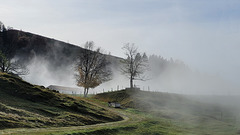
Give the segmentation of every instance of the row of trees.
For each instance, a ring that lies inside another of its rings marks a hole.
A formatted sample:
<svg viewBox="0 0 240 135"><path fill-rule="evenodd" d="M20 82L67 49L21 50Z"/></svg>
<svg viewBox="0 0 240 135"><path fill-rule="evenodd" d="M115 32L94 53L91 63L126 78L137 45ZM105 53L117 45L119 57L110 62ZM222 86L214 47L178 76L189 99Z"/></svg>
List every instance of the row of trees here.
<svg viewBox="0 0 240 135"><path fill-rule="evenodd" d="M101 49L101 48L94 49L94 43L92 42L87 42L84 47L84 51L80 53L75 69L78 73L75 75L77 82L77 86L82 87L84 87L84 97L86 97L90 88L94 88L104 82L111 80L111 77L112 73L110 67L110 63L108 59L108 55L104 54L103 53ZM121 71L130 81L130 88L134 88L133 81L136 80L144 80L144 76L142 76L144 72L147 68L147 63L148 59L146 54L144 53L142 54L138 52L138 48L133 44L128 43L122 48L125 52L126 58L121 60Z"/></svg>

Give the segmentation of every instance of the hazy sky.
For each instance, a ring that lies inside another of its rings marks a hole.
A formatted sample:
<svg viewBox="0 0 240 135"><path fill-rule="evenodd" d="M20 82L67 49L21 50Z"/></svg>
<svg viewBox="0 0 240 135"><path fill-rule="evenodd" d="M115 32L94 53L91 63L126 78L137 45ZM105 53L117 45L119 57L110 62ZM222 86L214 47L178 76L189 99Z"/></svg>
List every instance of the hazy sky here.
<svg viewBox="0 0 240 135"><path fill-rule="evenodd" d="M71 43L78 45L82 45L87 41L93 41L99 46L117 56L124 56L121 48L126 42L135 43L141 51L145 51L148 54L156 54L168 58L178 59L182 60L193 69L197 69L204 72L215 73L225 77L230 80L240 84L240 19L240 0L1 0L0 9L0 20L6 25L14 28L23 30Z"/></svg>

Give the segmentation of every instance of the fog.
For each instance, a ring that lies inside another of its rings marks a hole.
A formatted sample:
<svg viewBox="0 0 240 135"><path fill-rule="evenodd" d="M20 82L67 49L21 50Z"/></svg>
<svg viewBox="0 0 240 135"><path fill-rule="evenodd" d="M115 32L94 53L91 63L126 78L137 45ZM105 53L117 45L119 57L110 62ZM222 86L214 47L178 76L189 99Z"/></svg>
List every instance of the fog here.
<svg viewBox="0 0 240 135"><path fill-rule="evenodd" d="M192 95L233 95L238 94L238 87L232 83L222 77L218 75L199 71L189 68L189 66L183 62L179 60L175 60L171 58L165 58L161 56L153 55L149 55L149 68L145 71L144 76L148 77L146 81L141 81L135 80L134 85L142 90L149 91L154 91L174 93ZM76 87L76 81L74 77L75 72L74 69L74 60L65 65L63 61L70 58L61 58L61 64L55 64L59 63L59 59L49 60L49 56L43 56L33 55L32 58L28 64L29 74L22 78L34 84L42 85L46 87L50 85L56 85L70 87ZM112 67L112 80L108 81L93 89L90 89L89 93L96 93L119 90L129 87L129 82L128 78L122 75L120 68L122 63L116 61ZM56 57L63 48L56 47L55 54L51 55L51 57ZM77 93L83 93L81 91Z"/></svg>
<svg viewBox="0 0 240 135"><path fill-rule="evenodd" d="M62 68L52 67L51 63L45 59L41 57L37 57L37 56L32 59L27 67L28 68L30 73L22 78L25 79L25 80L38 85L42 85L46 87L50 85L54 85L67 86L71 87L75 86L75 82L74 77L73 68L71 65L67 65L67 67Z"/></svg>
<svg viewBox="0 0 240 135"><path fill-rule="evenodd" d="M164 67L164 63L162 67L158 67L159 60L155 60L153 59L150 63L150 73L153 77L152 79L147 82L144 82L145 86L147 84L151 86L153 90L162 91L173 93L200 95L228 95L235 94L238 92L234 83L229 82L229 81L221 76L215 74L207 73L201 71L197 71L194 69L189 68L188 65L178 60L173 61L171 60L167 61L165 66ZM160 75L158 70L161 70Z"/></svg>
<svg viewBox="0 0 240 135"><path fill-rule="evenodd" d="M239 101L239 96L234 95L237 89L227 81L219 76L208 73L204 73L200 71L195 71L179 60L167 59L156 55L149 57L149 69L144 74L149 76L149 80L143 81L134 81L135 86L138 87L143 91L152 91L147 93L138 93L133 95L134 103L140 106L140 110L150 114L157 119L162 118L169 120L173 120L173 122L179 122L190 131L198 131L194 127L201 127L207 130L197 132L201 133L216 132L215 129L219 132L223 130L217 126L221 126L232 131L234 127L238 127L240 117L239 116L240 106L238 105ZM56 67L44 57L34 56L29 65L30 74L25 76L24 79L32 83L45 86L46 87L50 85L56 85L70 87L77 87L74 75L74 65L71 65ZM104 92L120 90L129 87L129 80L120 73L120 65L112 65L112 71L113 73L112 80L104 83L97 87L89 90L90 95ZM83 87L76 94L83 94ZM231 125L227 128L225 126L226 124ZM179 93L177 94L171 94L173 93Z"/></svg>

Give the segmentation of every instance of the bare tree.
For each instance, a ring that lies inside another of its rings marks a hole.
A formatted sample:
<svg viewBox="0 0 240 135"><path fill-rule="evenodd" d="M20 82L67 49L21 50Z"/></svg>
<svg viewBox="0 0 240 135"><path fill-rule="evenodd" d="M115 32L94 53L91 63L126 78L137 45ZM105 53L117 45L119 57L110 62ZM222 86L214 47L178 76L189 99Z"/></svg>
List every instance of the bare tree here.
<svg viewBox="0 0 240 135"><path fill-rule="evenodd" d="M144 72L147 68L148 67L147 64L148 59L145 53L141 54L138 52L138 48L133 44L130 45L129 43L122 48L125 52L125 54L127 57L127 58L121 61L122 65L121 70L121 72L129 78L130 82L130 88L133 88L133 80L145 80L145 78L146 77L142 76Z"/></svg>
<svg viewBox="0 0 240 135"><path fill-rule="evenodd" d="M111 79L111 75L112 73L109 66L110 63L107 59L107 55L101 53L101 49L99 48L98 47L95 51L94 48L94 43L92 42L88 42L85 44L85 48L84 51L79 54L79 56L78 60L76 64L76 68L77 74L74 76L76 76L77 86L82 87L84 87L84 97L87 97L89 89L90 88L94 88L96 87L102 83Z"/></svg>
<svg viewBox="0 0 240 135"><path fill-rule="evenodd" d="M27 70L26 66L22 65L19 61L15 59L11 59L5 56L5 54L0 51L0 71L2 72L14 74L19 75L24 75L28 74L28 68Z"/></svg>

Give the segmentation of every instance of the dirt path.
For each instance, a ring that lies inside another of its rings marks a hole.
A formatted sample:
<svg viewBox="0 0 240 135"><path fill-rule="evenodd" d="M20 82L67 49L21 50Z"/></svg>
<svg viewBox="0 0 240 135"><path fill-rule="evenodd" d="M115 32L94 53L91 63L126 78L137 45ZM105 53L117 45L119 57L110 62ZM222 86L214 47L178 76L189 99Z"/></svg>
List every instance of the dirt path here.
<svg viewBox="0 0 240 135"><path fill-rule="evenodd" d="M8 129L0 130L0 135L41 135L54 133L55 134L70 131L68 132L73 131L82 130L98 128L103 127L111 127L116 126L127 125L131 123L136 123L142 120L142 119L138 117L126 112L126 111L119 109L110 108L88 101L87 102L103 108L110 111L115 113L119 115L123 118L123 120L114 122L104 123L91 125L81 126L62 127L44 128L26 128Z"/></svg>
<svg viewBox="0 0 240 135"><path fill-rule="evenodd" d="M115 125L120 125L118 124L124 123L129 120L129 118L124 116L124 120L115 122L104 123L91 125L81 126L64 127L48 128L33 128L31 129L27 128L11 129L1 130L0 133L2 135L22 135L20 134L29 135L46 134L55 133L59 133L67 131L79 130L84 129L92 129L98 127L103 127Z"/></svg>

